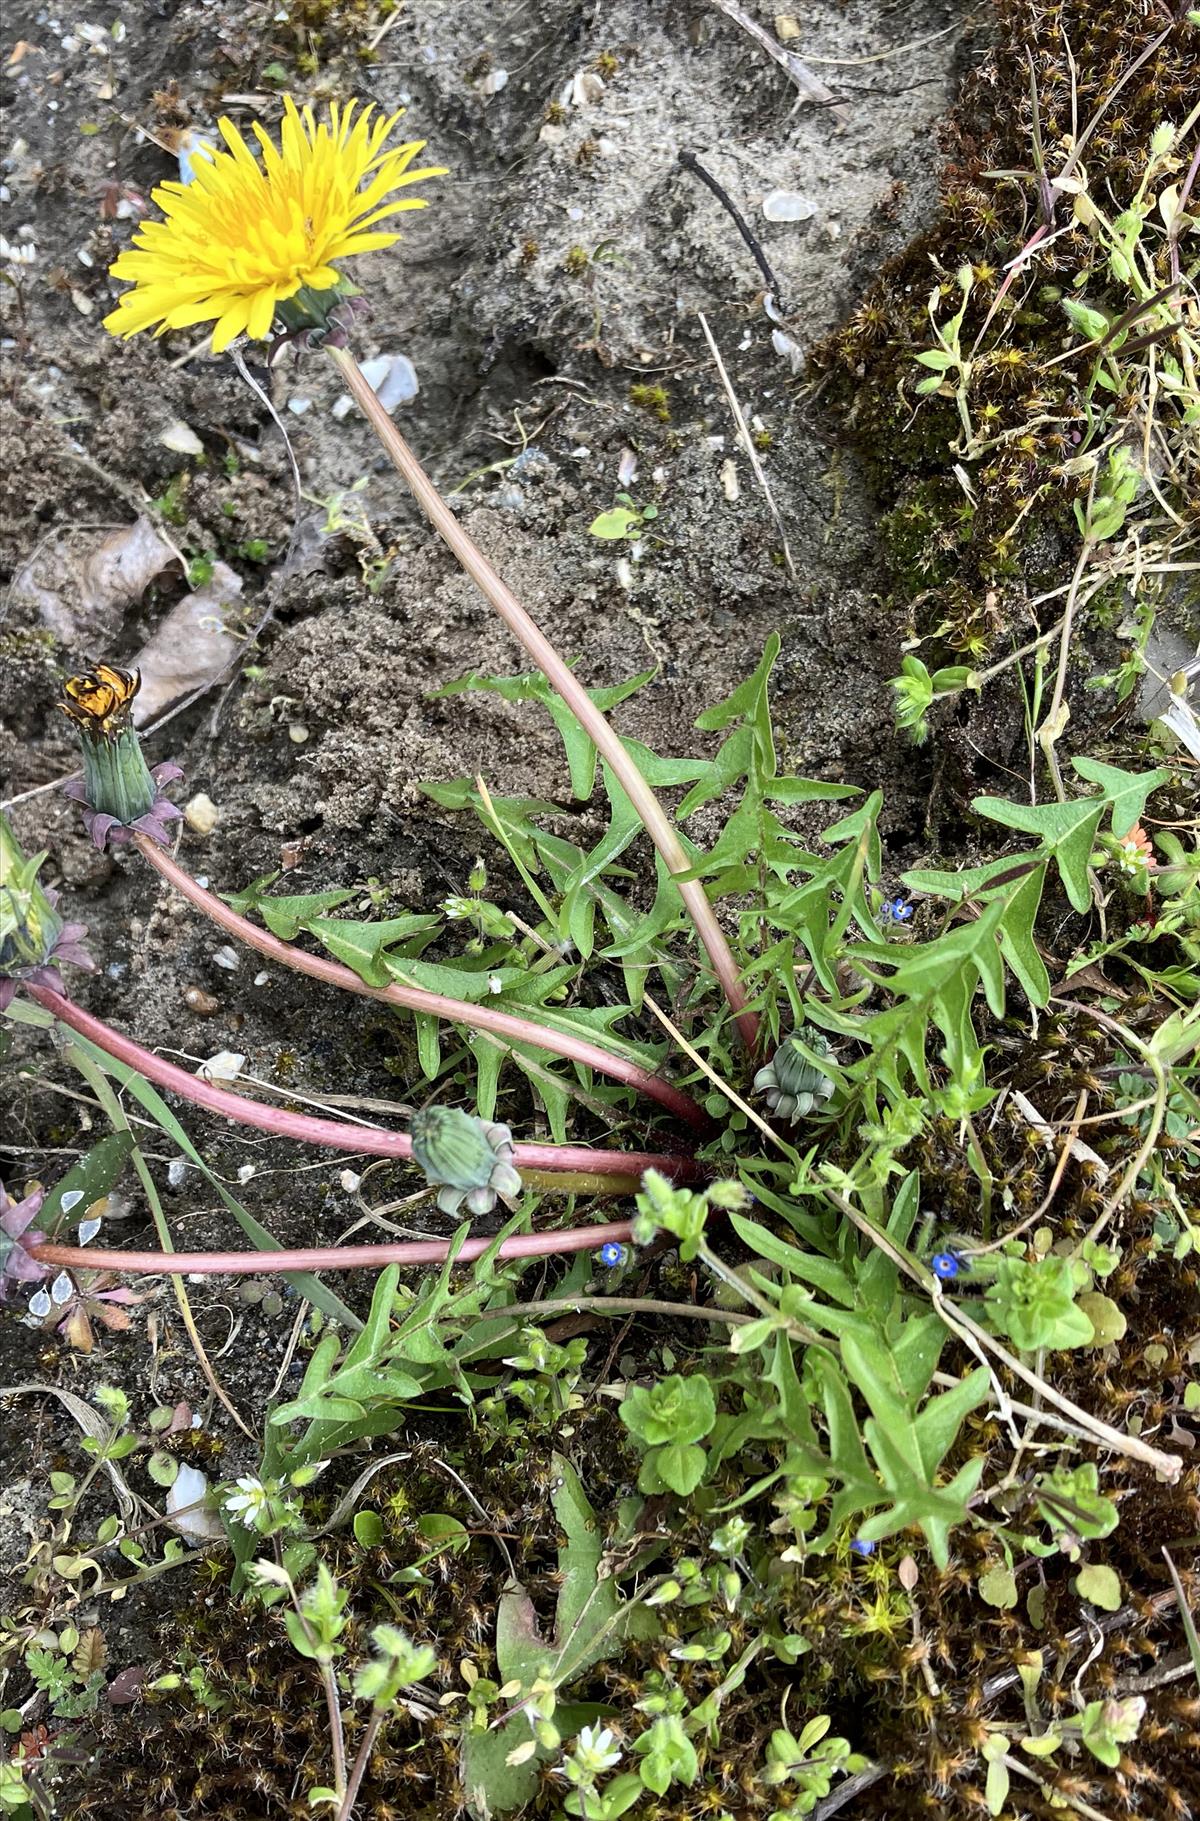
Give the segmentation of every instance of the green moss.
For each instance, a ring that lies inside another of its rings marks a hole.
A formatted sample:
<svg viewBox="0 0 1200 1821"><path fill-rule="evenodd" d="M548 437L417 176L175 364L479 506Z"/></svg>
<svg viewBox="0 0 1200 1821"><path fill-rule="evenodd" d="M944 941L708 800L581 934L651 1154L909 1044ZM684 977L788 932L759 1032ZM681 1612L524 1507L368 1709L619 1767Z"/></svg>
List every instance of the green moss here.
<svg viewBox="0 0 1200 1821"><path fill-rule="evenodd" d="M884 541L899 596L907 603L921 594L921 629L946 628L951 645L963 649L979 640L979 603L994 595L993 635L1009 629L1004 607L1065 580L1079 548L1074 503L1087 498L1089 429L1086 396L1095 354L1062 359L1065 350L1087 345L1067 320L1063 299L1081 298L1116 315L1125 306L1108 264L1070 195L1060 195L1048 220L1034 165L1034 89L1046 173L1061 172L1077 134L1093 122L1083 157L1089 195L1115 215L1145 174L1152 135L1164 121L1180 125L1200 90L1200 30L1112 0L1087 5L996 0L997 37L993 50L969 79L946 131L947 157L936 224L884 267L852 318L813 351L813 363L824 375L823 394L855 439L884 508ZM958 345L971 367L965 392L973 435L965 437L952 368L931 397L916 388L931 375L914 357L936 346L931 318L946 325L963 299L956 275L966 265L972 275ZM1046 246L1013 275L1012 266L1041 227ZM1111 407L1117 428L1128 405L1120 397Z"/></svg>
<svg viewBox="0 0 1200 1821"><path fill-rule="evenodd" d="M635 408L646 412L665 424L670 418L670 407L667 392L663 386L639 383L635 383L630 386L630 402Z"/></svg>

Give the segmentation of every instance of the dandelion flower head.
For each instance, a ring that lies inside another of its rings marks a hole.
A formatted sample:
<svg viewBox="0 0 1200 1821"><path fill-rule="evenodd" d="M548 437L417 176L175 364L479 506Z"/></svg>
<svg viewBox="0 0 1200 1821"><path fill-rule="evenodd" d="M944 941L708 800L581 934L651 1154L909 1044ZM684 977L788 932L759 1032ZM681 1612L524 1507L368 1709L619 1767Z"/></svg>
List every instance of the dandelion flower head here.
<svg viewBox="0 0 1200 1821"><path fill-rule="evenodd" d="M252 128L262 155L261 165L236 127L224 116L217 124L227 150L208 146L194 159L192 182L165 182L151 193L165 219L145 222L111 269L112 276L133 282L104 324L114 334L126 338L153 327L157 333L212 321L214 351L222 351L240 334L259 341L269 336L278 306L301 292L330 293L344 282L336 261L393 245L401 236L378 225L401 212L426 206L426 198L396 194L419 180L446 174L442 168L411 168L425 141L383 149L403 111L373 118L373 105L331 103L328 121L317 122L311 105L299 110L286 94L279 148L257 121Z"/></svg>

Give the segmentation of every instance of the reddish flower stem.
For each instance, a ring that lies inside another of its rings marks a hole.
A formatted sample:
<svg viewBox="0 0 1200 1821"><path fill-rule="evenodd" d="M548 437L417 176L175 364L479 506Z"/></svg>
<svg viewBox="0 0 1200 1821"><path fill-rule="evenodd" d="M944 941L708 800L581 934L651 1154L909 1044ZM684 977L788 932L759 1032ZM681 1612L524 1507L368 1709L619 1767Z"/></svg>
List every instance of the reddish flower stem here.
<svg viewBox="0 0 1200 1821"><path fill-rule="evenodd" d="M36 1245L34 1254L40 1263L58 1268L103 1268L124 1274L181 1273L252 1275L354 1268L382 1269L390 1264L423 1265L444 1263L451 1247L448 1240L431 1239L390 1244L322 1247L292 1250L241 1252L160 1253L59 1245L49 1242ZM630 1243L632 1222L620 1222L514 1236L502 1242L497 1255L502 1259L561 1255L597 1249L608 1243ZM455 1257L466 1264L480 1257L495 1241L485 1236L467 1237Z"/></svg>
<svg viewBox="0 0 1200 1821"><path fill-rule="evenodd" d="M151 1081L212 1112L278 1136L341 1150L407 1159L413 1146L408 1134L324 1119L256 1101L205 1081L137 1044L53 989L29 983L28 994L61 1021ZM674 1181L706 1180L711 1172L693 1156L591 1149L585 1146L519 1143L514 1146L515 1167L640 1176L652 1167Z"/></svg>
<svg viewBox="0 0 1200 1821"><path fill-rule="evenodd" d="M755 1052L759 1021L748 1005L734 959L702 882L687 878L692 864L669 816L604 714L593 703L587 691L501 577L495 567L463 529L391 419L348 349L329 347L330 356L391 461L433 527L586 732L625 791L674 880L722 988L748 1051Z"/></svg>
<svg viewBox="0 0 1200 1821"><path fill-rule="evenodd" d="M276 963L351 992L414 1012L422 1012L559 1054L620 1081L653 1099L698 1131L708 1133L712 1123L701 1107L686 1093L642 1067L590 1041L566 1034L497 1008L460 1001L422 989L393 983L384 988L372 988L350 969L326 957L310 954L255 925L204 888L155 842L136 834L133 845L167 882L220 927Z"/></svg>

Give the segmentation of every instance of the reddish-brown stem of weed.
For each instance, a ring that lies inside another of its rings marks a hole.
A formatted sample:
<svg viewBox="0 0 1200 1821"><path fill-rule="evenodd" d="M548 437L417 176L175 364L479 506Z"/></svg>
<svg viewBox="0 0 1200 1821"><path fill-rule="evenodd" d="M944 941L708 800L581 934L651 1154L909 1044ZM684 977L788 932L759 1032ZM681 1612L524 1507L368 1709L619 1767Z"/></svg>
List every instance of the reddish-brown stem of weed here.
<svg viewBox="0 0 1200 1821"><path fill-rule="evenodd" d="M106 1269L124 1274L185 1273L254 1275L353 1268L381 1269L393 1263L412 1266L444 1263L451 1247L448 1240L431 1239L390 1244L323 1247L291 1250L242 1252L160 1253L59 1245L49 1242L27 1248L46 1266L73 1269ZM514 1236L500 1243L498 1258L545 1257L595 1250L609 1243L630 1243L632 1222L620 1222ZM456 1260L465 1264L479 1258L494 1242L494 1238L468 1236L456 1254Z"/></svg>
<svg viewBox="0 0 1200 1821"><path fill-rule="evenodd" d="M492 1007L461 1002L439 994L394 983L382 988L371 987L350 969L325 957L310 954L256 926L204 888L153 840L135 835L133 844L166 881L221 928L276 963L355 994L492 1033L507 1040L534 1045L583 1064L650 1097L698 1131L708 1133L712 1123L701 1107L686 1093L643 1068L593 1042L541 1026L534 1021Z"/></svg>
<svg viewBox="0 0 1200 1821"><path fill-rule="evenodd" d="M214 1113L282 1137L342 1150L404 1159L411 1156L412 1144L409 1134L329 1120L258 1102L200 1079L116 1031L60 993L45 986L28 985L28 994L63 1023L153 1082ZM639 1176L652 1167L674 1181L705 1181L712 1172L692 1156L592 1149L584 1146L519 1143L513 1148L516 1167Z"/></svg>
<svg viewBox="0 0 1200 1821"><path fill-rule="evenodd" d="M727 999L745 1046L753 1053L757 1044L758 1018L748 1007L737 967L702 882L686 878L692 866L671 819L608 720L491 563L458 522L382 405L348 349L329 347L330 356L394 466L433 527L586 732L619 781L674 880Z"/></svg>

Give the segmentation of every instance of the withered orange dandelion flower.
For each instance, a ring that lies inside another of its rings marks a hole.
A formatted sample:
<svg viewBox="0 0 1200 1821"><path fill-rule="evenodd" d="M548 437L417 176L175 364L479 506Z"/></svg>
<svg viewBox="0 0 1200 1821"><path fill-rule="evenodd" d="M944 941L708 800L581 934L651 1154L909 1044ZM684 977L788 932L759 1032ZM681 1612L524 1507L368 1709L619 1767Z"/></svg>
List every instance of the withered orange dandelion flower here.
<svg viewBox="0 0 1200 1821"><path fill-rule="evenodd" d="M300 110L286 94L279 148L259 122L252 126L262 157L261 165L236 127L224 116L217 124L226 149L207 144L193 157L191 182L165 182L151 193L165 219L143 223L111 269L112 276L132 282L104 326L125 339L151 327L158 333L211 321L213 351L221 351L241 334L259 341L269 336L279 308L302 291L334 300L344 281L337 261L393 245L401 236L378 225L398 213L427 206L425 197L396 195L417 181L447 174L442 167L411 168L425 141L383 149L404 109L385 117L355 102L330 105L328 121L318 122L310 105Z"/></svg>

